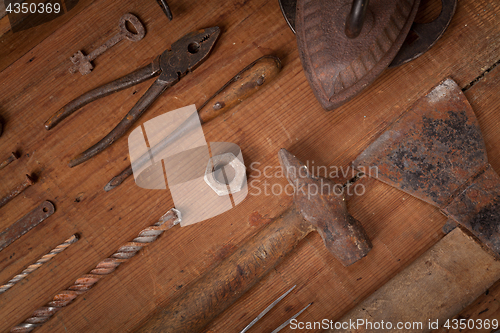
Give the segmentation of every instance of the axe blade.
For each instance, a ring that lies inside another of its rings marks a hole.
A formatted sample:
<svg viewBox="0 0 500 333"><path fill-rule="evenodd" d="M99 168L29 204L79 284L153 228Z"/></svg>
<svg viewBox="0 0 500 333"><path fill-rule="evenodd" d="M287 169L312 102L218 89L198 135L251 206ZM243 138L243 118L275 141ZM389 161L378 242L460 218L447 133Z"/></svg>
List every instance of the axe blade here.
<svg viewBox="0 0 500 333"><path fill-rule="evenodd" d="M462 91L452 79L446 79L419 100L393 124L353 162L355 168L389 185L440 208L444 214L468 229L495 253L500 255L500 178L488 163L485 146L479 125L471 106Z"/></svg>
<svg viewBox="0 0 500 333"><path fill-rule="evenodd" d="M369 175L435 206L442 208L451 201L456 192L488 163L485 146L477 120L471 107L458 85L452 79L447 79L421 98L397 121L393 124L352 163L359 171L372 170Z"/></svg>

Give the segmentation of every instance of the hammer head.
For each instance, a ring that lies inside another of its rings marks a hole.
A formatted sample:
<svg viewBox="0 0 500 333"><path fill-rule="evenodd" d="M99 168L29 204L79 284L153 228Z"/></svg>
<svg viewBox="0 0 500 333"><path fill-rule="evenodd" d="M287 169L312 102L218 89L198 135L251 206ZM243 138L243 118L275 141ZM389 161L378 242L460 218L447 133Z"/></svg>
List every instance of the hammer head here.
<svg viewBox="0 0 500 333"><path fill-rule="evenodd" d="M279 159L288 182L295 188L294 201L297 209L307 221L311 223L322 237L327 248L344 266L348 266L362 258L371 250L372 245L361 224L348 213L342 184L337 184L325 178L312 176L309 172L307 166L286 150L282 148L279 152Z"/></svg>

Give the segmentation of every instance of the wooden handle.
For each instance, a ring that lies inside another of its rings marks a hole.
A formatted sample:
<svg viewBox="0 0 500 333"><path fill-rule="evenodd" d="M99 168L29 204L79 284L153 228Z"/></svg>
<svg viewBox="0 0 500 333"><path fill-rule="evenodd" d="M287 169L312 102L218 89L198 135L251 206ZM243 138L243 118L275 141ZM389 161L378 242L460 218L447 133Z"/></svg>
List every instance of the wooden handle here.
<svg viewBox="0 0 500 333"><path fill-rule="evenodd" d="M137 332L143 333L162 332L175 333L179 332L194 333L200 331L218 315L230 306L259 281L285 257L314 228L294 209L289 209L217 266L191 285L179 298L167 306L159 309Z"/></svg>
<svg viewBox="0 0 500 333"><path fill-rule="evenodd" d="M228 82L205 103L200 108L198 112L202 123L205 123L226 112L262 88L268 82L275 78L281 69L281 62L277 57L271 56L265 56L258 59L245 68Z"/></svg>

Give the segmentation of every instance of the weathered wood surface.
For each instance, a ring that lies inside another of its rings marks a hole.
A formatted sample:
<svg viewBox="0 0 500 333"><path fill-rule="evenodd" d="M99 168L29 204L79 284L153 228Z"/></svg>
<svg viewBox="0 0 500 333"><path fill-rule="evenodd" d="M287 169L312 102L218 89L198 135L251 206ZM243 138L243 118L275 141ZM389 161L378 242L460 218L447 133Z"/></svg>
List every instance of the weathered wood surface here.
<svg viewBox="0 0 500 333"><path fill-rule="evenodd" d="M460 319L465 320L466 323L472 320L476 323L476 327L472 329L467 328L465 329L456 328L458 329L449 329L442 327L433 331L434 333L457 332L492 332L492 328L491 324L493 319L500 319L500 308L498 299L500 294L500 281L497 282L465 309L450 319L451 328L454 324L452 320L456 319L460 324ZM487 329L483 328L487 320L489 320L490 327ZM482 323L482 329L478 329L480 323ZM499 328L500 321L495 325ZM493 330L494 333L497 330Z"/></svg>
<svg viewBox="0 0 500 333"><path fill-rule="evenodd" d="M393 330L401 323L404 332L432 332L432 323L444 323L471 303L500 278L500 262L483 249L477 241L459 228L456 228L447 235L401 272L357 306L345 316L341 318L339 322L356 322L360 320L373 323L391 323L384 327L383 332L390 332L389 325ZM380 331L380 327L364 325L357 328L332 329L324 332L366 333Z"/></svg>
<svg viewBox="0 0 500 333"><path fill-rule="evenodd" d="M83 238L0 297L0 332L19 323L107 256L159 217L173 205L169 192L145 190L134 185L131 179L112 192L103 192L103 186L127 165L127 139L123 138L97 157L73 169L66 167L69 159L98 140L118 122L150 85L149 81L90 104L47 133L43 127L44 121L66 103L83 92L123 75L149 62L179 37L194 29L219 25L223 31L214 51L204 64L162 95L140 120L145 121L168 111L193 103L200 104L247 64L264 54L275 54L282 59L284 67L277 80L229 114L204 126L207 142L223 141L237 143L242 149L246 165L259 161L258 170L249 170L250 194L239 206L215 218L187 227L166 232L161 238L69 306L58 313L36 332L131 331L160 304L174 299L193 281L233 251L272 217L278 216L292 202L288 195L254 195L257 187L264 193L264 183L286 185L285 179L258 175L267 166L278 167L277 152L283 146L311 165L347 167L356 156L419 97L449 75L464 88L500 59L500 4L488 1L461 0L450 28L432 50L417 60L399 68L388 70L369 88L354 100L332 113L323 112L313 95L302 71L293 35L282 18L277 1L232 1L212 0L202 5L195 1L168 0L175 18L169 23L155 1L125 2L95 0L51 33L46 34L15 57L1 55L0 92L0 114L5 125L0 142L0 154L6 157L15 148L23 152L23 157L0 172L0 193L5 193L20 182L25 173L36 172L40 178L38 183L0 210L0 230L4 229L43 200L51 200L57 206L55 214L0 253L0 281L5 281L77 231ZM372 252L360 262L345 268L327 252L319 235L311 234L270 274L208 327L212 332L230 332L240 330L271 302L294 284L299 287L254 327L254 331L270 331L310 302L315 303L301 316L301 320L337 319L386 282L440 239L445 218L434 208L376 181L364 179L366 194L349 199L349 210L365 227L374 245ZM94 72L86 76L68 74L69 58L76 50L90 51L115 33L119 16L126 12L136 13L147 29L146 37L138 43L122 42L96 60ZM496 171L500 171L497 112L486 118L478 113L491 162ZM499 88L493 83L487 90L474 92L474 87L467 92L474 108L481 100L485 103ZM49 29L41 26L31 29L33 37L38 29ZM255 220L256 212L264 218Z"/></svg>
<svg viewBox="0 0 500 333"><path fill-rule="evenodd" d="M7 13L0 8L0 70L3 70L16 61L35 47L45 39L69 22L70 26L74 16L91 4L94 0L79 0L77 4L70 10L59 16L53 20L29 29L20 31L13 33L11 25ZM88 30L92 30L92 25L87 25ZM63 4L62 11L66 8ZM31 2L40 3L36 0ZM74 52L79 51L75 48ZM28 19L32 20L33 16ZM4 1L2 1L2 8Z"/></svg>

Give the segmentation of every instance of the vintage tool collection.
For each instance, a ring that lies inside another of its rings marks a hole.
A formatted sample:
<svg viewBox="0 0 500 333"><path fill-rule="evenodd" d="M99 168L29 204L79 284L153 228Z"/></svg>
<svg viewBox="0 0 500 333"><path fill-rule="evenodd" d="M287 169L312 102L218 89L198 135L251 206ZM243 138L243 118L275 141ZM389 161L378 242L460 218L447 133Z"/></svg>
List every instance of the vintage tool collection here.
<svg viewBox="0 0 500 333"><path fill-rule="evenodd" d="M70 304L75 298L91 289L98 281L107 275L111 274L118 266L133 257L144 247L155 241L164 231L169 229L176 225L180 222L180 214L174 208L163 215L156 223L140 232L136 238L120 247L114 254L98 263L95 268L75 281L70 287L54 296L52 300L44 306L34 311L31 317L27 319L22 323L12 328L10 332L29 332L40 326L46 322L57 312L62 308Z"/></svg>
<svg viewBox="0 0 500 333"><path fill-rule="evenodd" d="M376 166L379 173L370 175L437 207L451 220L468 230L496 255L500 255L499 223L500 179L488 163L484 143L474 112L456 83L448 78L422 98L361 154L352 164L357 168ZM189 285L183 293L168 304L163 304L137 328L137 332L200 332L268 274L311 232L318 231L326 248L345 266L351 265L368 255L373 246L361 223L349 214L344 194L336 192L336 185L332 180L313 176L307 166L284 148L277 153L287 182L294 188L294 204L216 266ZM286 20L297 35L297 44L304 71L313 91L323 108L331 110L350 100L376 79L387 67L400 65L422 55L439 39L449 25L457 4L457 0L443 0L443 10L434 22L423 24L413 23L421 0L346 0L338 1L316 0L281 0L280 4ZM221 31L217 26L189 33L175 42L151 63L123 77L92 90L71 101L44 123L48 131L80 108L93 101L158 76L148 90L115 128L100 141L70 161L70 168L83 163L107 148L125 134L162 93L200 65L212 51ZM477 282L473 293L450 283L447 293L455 296L452 310L440 312L440 318L447 318L462 305L473 300L494 281L500 278L500 265L473 240L457 228L421 258L352 311L346 318L375 318L376 313L366 314L365 308L379 308L379 315L408 318L408 307L427 295L414 289L437 283L447 286L449 276L445 274L412 287L404 281L422 273L430 261L446 267L453 256L437 258L432 251L448 251L459 243L474 254L476 260L492 267L489 278ZM183 213L172 207L153 225L140 231L136 237L54 296L50 302L34 311L31 316L13 328L10 332L29 332L44 324L55 314L135 255L181 221ZM281 61L273 56L263 56L244 68L201 106L197 113L202 124L224 114L252 95L276 77L281 69ZM137 17L128 13L120 18L120 31L103 45L86 56L79 50L72 58L71 74L78 71L83 75L91 73L94 59L124 38L137 42L145 36L145 29ZM53 214L56 209L51 202L45 201L0 234L0 251ZM76 233L1 286L0 295L82 237ZM1 208L35 182L26 174L26 180L0 201ZM130 165L104 187L106 192L120 185L133 172ZM246 332L296 287L294 286L265 309L240 332ZM151 150L160 150L176 140L178 133L191 130L187 122ZM272 332L278 332L309 307L310 303ZM387 296L399 300L392 306L380 306L379 300ZM172 13L165 0L156 0L171 21ZM16 152L0 164L0 171L19 157ZM304 193L300 188L321 187L321 192ZM410 30L419 37L415 41L406 40ZM138 33L129 32L125 21L132 23ZM395 290L405 296L398 299Z"/></svg>
<svg viewBox="0 0 500 333"><path fill-rule="evenodd" d="M54 300L46 306L35 311L31 318L13 328L12 332L29 332L46 322L53 314L69 304L79 295L89 290L103 277L110 274L122 263L133 257L139 250L153 242L166 230L171 228L180 222L180 213L173 208L160 218L159 222L144 230L132 241L119 248L115 254L99 263L90 273L75 281L74 285L54 296ZM271 56L265 56L258 59L246 67L230 80L199 108L199 114L205 123L232 109L237 105L248 98L277 76L281 68L281 63L278 58ZM30 270L31 265L26 271Z"/></svg>

